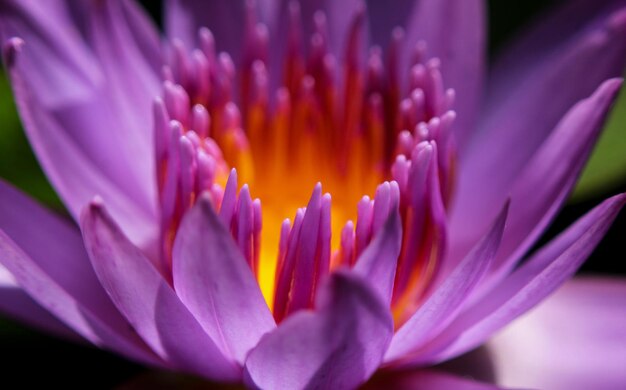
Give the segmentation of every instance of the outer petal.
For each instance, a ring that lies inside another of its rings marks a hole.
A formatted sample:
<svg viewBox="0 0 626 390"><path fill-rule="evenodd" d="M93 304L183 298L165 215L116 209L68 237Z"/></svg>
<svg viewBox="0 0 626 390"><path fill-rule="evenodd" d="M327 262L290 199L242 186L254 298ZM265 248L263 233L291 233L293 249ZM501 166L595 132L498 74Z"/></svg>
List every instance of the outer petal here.
<svg viewBox="0 0 626 390"><path fill-rule="evenodd" d="M410 65L414 47L420 39L427 43L429 56L440 57L445 86L456 90L455 109L458 114L455 124L455 136L460 147L464 146L474 127L481 97L485 69L486 49L486 28L484 0L422 0L416 1L406 27L405 48L402 52L400 72L404 75Z"/></svg>
<svg viewBox="0 0 626 390"><path fill-rule="evenodd" d="M21 2L7 1L0 6L0 38L5 42L4 57L20 113L32 145L44 169L73 215L77 218L81 209L96 193L107 199L135 241L142 243L155 233L145 227L155 218L155 194L151 120L150 111L151 97L159 91L158 77L135 43L135 37L139 38L138 27L145 19L138 19L138 13L128 12L131 3L109 2L73 2L71 9L67 3L53 0L45 3L30 1ZM131 29L122 20L136 26ZM141 34L143 44L148 34ZM110 23L114 17L118 23Z"/></svg>
<svg viewBox="0 0 626 390"><path fill-rule="evenodd" d="M489 231L478 244L409 319L406 323L401 326L394 335L392 342L385 356L386 361L399 360L404 355L418 348L430 338L434 332L440 331L452 321L471 292L480 281L489 267L499 247L508 211L508 203Z"/></svg>
<svg viewBox="0 0 626 390"><path fill-rule="evenodd" d="M482 124L461 162L453 221L459 231L482 215L495 215L497 208L509 194L521 173L525 171L530 162L559 126L555 127L566 111L576 102L592 93L603 80L621 75L626 63L626 7L621 10L603 14L590 23L578 34L571 33L575 24L580 30L580 24L566 19L550 19L551 26L539 30L555 33L554 28L562 23L569 27L558 36L568 38L555 41L552 37L541 35L541 39L556 44L543 51L543 45L538 43L540 55L523 53L537 60L529 64L519 56L516 64L510 64L497 73ZM616 3L611 1L598 3ZM533 45L532 54L536 51ZM515 198L512 203L515 208Z"/></svg>
<svg viewBox="0 0 626 390"><path fill-rule="evenodd" d="M503 98L508 94L519 92L510 89L516 84L522 83L524 79L530 77L543 66L551 61L553 66L558 61L558 57L584 43L585 37L602 28L614 12L626 6L626 0L606 0L601 2L585 0L571 0L566 3L562 3L553 11L541 16L532 26L517 37L499 54L491 70L489 81L489 101L495 105L500 104L496 101ZM619 66L619 52L605 53L610 54L614 62L613 66ZM594 87L593 83L586 93L579 94L578 99L589 93L589 89ZM593 72L601 73L607 69L592 69ZM571 96L570 106L576 100L576 96ZM581 84L568 86L572 88L581 88ZM616 75L620 74L619 68L614 68ZM619 40L613 43L619 48ZM619 18L615 18L615 22L619 22ZM606 74L603 79L611 76Z"/></svg>
<svg viewBox="0 0 626 390"><path fill-rule="evenodd" d="M626 358L626 281L616 279L576 278L566 284L547 300L497 335L486 345L493 357L498 383L508 386L553 389L621 389L626 381L626 372L623 364Z"/></svg>
<svg viewBox="0 0 626 390"><path fill-rule="evenodd" d="M181 300L189 309L225 355L231 356L243 365L248 351L256 345L263 334L272 330L276 325L271 313L264 299L259 286L251 270L236 244L215 213L208 196L202 196L185 218L179 230L173 251L173 275L174 287Z"/></svg>
<svg viewBox="0 0 626 390"><path fill-rule="evenodd" d="M626 202L626 194L621 194L607 200L588 213L550 243L534 255L493 289L485 297L469 307L436 339L422 351L420 361L442 361L478 346L496 331L527 311L557 289L560 285L570 278L591 252L607 231L620 210Z"/></svg>
<svg viewBox="0 0 626 390"><path fill-rule="evenodd" d="M20 288L12 275L4 267L0 266L0 312L14 319L32 326L39 329L67 339L78 340L81 338L73 331L34 301L25 291Z"/></svg>
<svg viewBox="0 0 626 390"><path fill-rule="evenodd" d="M249 385L261 388L287 388L291 389L316 388L350 389L366 381L378 367L393 333L393 321L388 308L375 291L371 290L363 279L351 273L341 271L332 275L319 292L315 311L301 311L289 317L274 331L263 337L257 347L251 351L246 363L246 377Z"/></svg>
<svg viewBox="0 0 626 390"><path fill-rule="evenodd" d="M115 308L100 285L89 264L78 229L50 213L0 180L0 262L12 276L5 275L5 282L10 283L12 279L40 305L88 340L99 346L112 349L132 358L153 364L158 364L156 358L129 327L127 322ZM15 312L11 309L18 302L11 302L8 309ZM26 306L19 309L27 310Z"/></svg>
<svg viewBox="0 0 626 390"><path fill-rule="evenodd" d="M227 360L180 300L170 286L138 248L129 242L100 204L94 203L83 212L81 224L86 246L99 279L120 311L127 317L136 331L156 353L177 369L219 380L237 380L240 376L240 371L234 362Z"/></svg>
<svg viewBox="0 0 626 390"><path fill-rule="evenodd" d="M161 41L159 37L159 31L152 20L136 2L129 0L121 0L121 6L124 17L127 21L126 25L134 39L133 40L136 44L136 49L140 50L145 61L144 66L153 67L154 74L158 74L161 69L162 62Z"/></svg>
<svg viewBox="0 0 626 390"><path fill-rule="evenodd" d="M614 79L603 83L593 95L574 106L561 121L550 137L527 165L510 190L511 207L507 230L503 238L502 247L494 264L494 274L491 278L493 282L509 271L543 231L554 216L570 192L599 134L608 111L616 96L622 80ZM466 186L465 191L469 191L468 184L473 189L472 195L466 194L461 198L453 211L451 227L452 242L451 257L460 256L474 239L473 230L482 228L481 222L491 214L492 205L487 206L486 201L496 204L505 200L486 194L481 190L490 185L486 183L460 183ZM482 210L482 214L476 214L478 210ZM478 199L481 193L485 198Z"/></svg>
<svg viewBox="0 0 626 390"><path fill-rule="evenodd" d="M72 18L62 0L52 0L43 4L34 0L24 1L4 1L0 6L0 32L3 42L14 36L20 36L28 41L33 50L27 58L23 60L21 65L24 71L29 74L30 79L42 92L41 100L47 108L60 101L74 101L88 96L92 88L102 81L102 76L88 48L76 28L68 28L60 29L61 25L70 26L74 25ZM40 65L46 63L45 67Z"/></svg>

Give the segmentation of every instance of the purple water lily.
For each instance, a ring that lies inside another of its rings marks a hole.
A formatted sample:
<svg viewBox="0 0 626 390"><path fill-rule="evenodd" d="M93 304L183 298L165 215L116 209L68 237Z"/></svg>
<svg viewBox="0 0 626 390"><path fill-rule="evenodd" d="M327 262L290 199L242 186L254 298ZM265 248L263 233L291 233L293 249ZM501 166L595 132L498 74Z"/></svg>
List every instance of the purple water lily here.
<svg viewBox="0 0 626 390"><path fill-rule="evenodd" d="M5 183L0 183L0 307L5 314L66 337L80 336L94 344L150 366L193 374L215 381L241 383L254 388L354 388L361 385L424 388L479 388L481 384L427 369L483 345L497 331L541 302L572 276L605 233L626 200L626 193L606 200L541 249L521 261L568 196L596 140L620 86L626 55L626 1L573 0L540 21L501 55L486 78L484 58L484 2L477 0L371 2L355 1L167 1L166 42L133 1L4 1L0 5L0 27L4 59L24 127L42 166L78 225L42 208ZM617 364L592 364L602 354L619 363L626 355L614 345L625 338L623 282L590 281L569 283L536 312L497 337L492 345L501 383L523 386L575 387L623 385L626 373ZM550 356L534 366L518 356ZM528 327L548 332L546 337L528 336ZM559 331L574 320L579 330Z"/></svg>

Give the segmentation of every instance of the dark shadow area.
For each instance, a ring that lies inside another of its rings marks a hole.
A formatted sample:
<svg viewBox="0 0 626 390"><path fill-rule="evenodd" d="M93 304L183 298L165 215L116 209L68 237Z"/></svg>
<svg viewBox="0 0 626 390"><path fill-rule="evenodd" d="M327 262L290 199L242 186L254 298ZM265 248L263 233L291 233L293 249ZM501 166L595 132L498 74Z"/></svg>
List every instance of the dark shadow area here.
<svg viewBox="0 0 626 390"><path fill-rule="evenodd" d="M112 354L87 345L79 345L51 337L25 327L9 320L3 319L0 322L0 336L2 376L2 383L5 388L45 388L53 385L68 388L109 389L144 371L144 368Z"/></svg>
<svg viewBox="0 0 626 390"><path fill-rule="evenodd" d="M492 383L497 378L489 351L484 347L479 347L456 358L438 365L433 368L463 377L469 378L481 382Z"/></svg>

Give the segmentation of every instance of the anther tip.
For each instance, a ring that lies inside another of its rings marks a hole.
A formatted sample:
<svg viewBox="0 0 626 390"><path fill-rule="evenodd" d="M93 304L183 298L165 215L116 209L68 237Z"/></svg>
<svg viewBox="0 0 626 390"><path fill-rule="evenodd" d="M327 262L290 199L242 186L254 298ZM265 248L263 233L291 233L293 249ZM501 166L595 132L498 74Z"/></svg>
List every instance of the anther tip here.
<svg viewBox="0 0 626 390"><path fill-rule="evenodd" d="M183 128L181 123L177 120L173 119L171 121L170 119L169 125L172 130L179 131L182 133Z"/></svg>

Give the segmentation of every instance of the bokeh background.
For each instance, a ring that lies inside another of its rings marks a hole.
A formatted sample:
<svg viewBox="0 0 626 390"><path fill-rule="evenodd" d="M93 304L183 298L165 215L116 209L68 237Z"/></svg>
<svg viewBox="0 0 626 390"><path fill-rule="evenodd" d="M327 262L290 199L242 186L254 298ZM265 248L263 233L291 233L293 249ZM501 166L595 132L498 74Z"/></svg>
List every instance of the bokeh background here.
<svg viewBox="0 0 626 390"><path fill-rule="evenodd" d="M107 388L116 387L145 372L143 368L114 355L85 345L72 344L55 339L4 318L0 317L0 380L4 383L19 383L21 387L41 385L87 386L91 388ZM626 93L623 92L610 118L603 136L572 198L542 239L539 245L544 243L606 197L613 194L626 191ZM65 213L62 205L40 169L21 128L6 78L0 70L0 176L60 213ZM493 0L489 2L489 53L492 58L504 44L518 33L538 15L557 4L559 0L530 0L510 2ZM580 272L626 277L626 212L622 212L612 228ZM159 25L161 18L161 1L142 0L143 5ZM84 378L91 378L86 384Z"/></svg>

